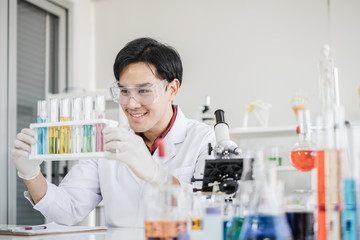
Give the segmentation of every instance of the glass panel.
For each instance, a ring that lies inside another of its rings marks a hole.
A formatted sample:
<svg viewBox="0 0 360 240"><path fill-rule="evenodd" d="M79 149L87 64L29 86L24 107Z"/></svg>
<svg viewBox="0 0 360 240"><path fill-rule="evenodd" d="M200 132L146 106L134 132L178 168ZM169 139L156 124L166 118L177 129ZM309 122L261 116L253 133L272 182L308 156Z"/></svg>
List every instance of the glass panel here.
<svg viewBox="0 0 360 240"><path fill-rule="evenodd" d="M23 128L28 128L30 123L36 122L36 104L38 99L45 99L45 64L46 48L46 12L24 1L18 1L18 29L17 36L18 40L17 45L17 133ZM41 213L33 209L31 205L24 197L23 193L27 188L21 179L17 177L16 212L16 224L40 224L44 223L44 218Z"/></svg>

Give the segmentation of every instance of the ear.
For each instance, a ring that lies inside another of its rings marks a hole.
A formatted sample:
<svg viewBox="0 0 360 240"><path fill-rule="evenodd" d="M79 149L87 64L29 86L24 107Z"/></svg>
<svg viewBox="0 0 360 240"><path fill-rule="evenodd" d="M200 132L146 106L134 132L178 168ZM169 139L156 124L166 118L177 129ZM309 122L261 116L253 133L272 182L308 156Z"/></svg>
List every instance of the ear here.
<svg viewBox="0 0 360 240"><path fill-rule="evenodd" d="M169 94L171 102L172 101L173 101L177 94L179 89L180 84L179 80L175 78L174 80L170 82L167 86L167 91Z"/></svg>

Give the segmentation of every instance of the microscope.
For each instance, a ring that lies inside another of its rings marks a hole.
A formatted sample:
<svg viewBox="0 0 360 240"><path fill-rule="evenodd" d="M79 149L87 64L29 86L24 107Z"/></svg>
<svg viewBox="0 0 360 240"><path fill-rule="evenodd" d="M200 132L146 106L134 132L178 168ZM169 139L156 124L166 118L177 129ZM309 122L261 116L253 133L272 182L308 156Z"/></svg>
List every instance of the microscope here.
<svg viewBox="0 0 360 240"><path fill-rule="evenodd" d="M228 124L225 122L224 111L220 109L215 111L216 123L214 127L216 138L216 144L213 148L209 142L208 149L208 155L214 154L215 159L211 159L205 160L204 175L203 179L197 179L192 176L191 182L202 181L202 188L194 189L194 192L200 191L205 192L222 192L226 194L227 200L231 200L237 191L238 187L238 181L243 180L247 180L252 178L252 170L253 158L244 158L241 149L234 142L230 140Z"/></svg>

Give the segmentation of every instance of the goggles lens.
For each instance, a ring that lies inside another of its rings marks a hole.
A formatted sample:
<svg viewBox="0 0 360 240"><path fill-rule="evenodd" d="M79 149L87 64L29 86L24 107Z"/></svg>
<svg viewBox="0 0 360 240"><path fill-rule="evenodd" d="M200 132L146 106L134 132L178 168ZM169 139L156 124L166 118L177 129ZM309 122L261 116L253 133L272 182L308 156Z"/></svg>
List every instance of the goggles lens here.
<svg viewBox="0 0 360 240"><path fill-rule="evenodd" d="M164 92L165 88L167 85L167 80L165 79L158 83L150 85L150 86L114 86L110 88L110 93L113 100L118 103L123 104L128 104L129 101L131 97L137 102L142 105L148 105L154 103ZM113 83L115 84L117 85L117 83Z"/></svg>

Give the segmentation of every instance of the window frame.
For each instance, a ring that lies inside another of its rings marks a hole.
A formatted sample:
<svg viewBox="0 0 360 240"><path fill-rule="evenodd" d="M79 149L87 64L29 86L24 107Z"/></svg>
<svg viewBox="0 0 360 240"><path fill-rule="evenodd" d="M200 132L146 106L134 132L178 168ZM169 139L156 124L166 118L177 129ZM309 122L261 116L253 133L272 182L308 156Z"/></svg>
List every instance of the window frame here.
<svg viewBox="0 0 360 240"><path fill-rule="evenodd" d="M1 32L5 32L4 36L0 36L0 44L1 50L6 49L8 55L0 57L1 69L6 71L0 71L0 100L0 131L7 134L1 134L0 158L8 161L0 161L0 191L6 193L0 195L0 212L2 212L0 219L0 224L16 224L16 186L17 172L10 157L11 149L17 133L16 125L17 119L17 28L17 1L11 0L0 0L0 7L1 15L0 28ZM59 52L58 65L58 88L61 92L65 89L71 77L68 70L72 63L71 59L72 53L72 36L71 32L72 28L72 24L73 4L67 0L24 0L30 3L58 17L59 17L59 44L58 48ZM45 96L49 95L49 74L47 71L45 74ZM47 65L50 59L46 59ZM50 46L47 42L46 47Z"/></svg>

